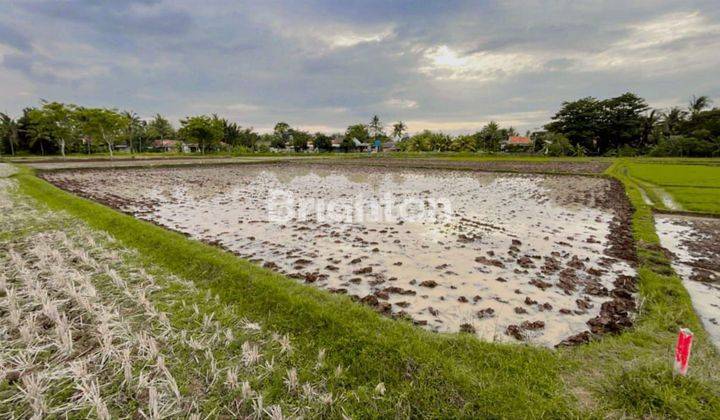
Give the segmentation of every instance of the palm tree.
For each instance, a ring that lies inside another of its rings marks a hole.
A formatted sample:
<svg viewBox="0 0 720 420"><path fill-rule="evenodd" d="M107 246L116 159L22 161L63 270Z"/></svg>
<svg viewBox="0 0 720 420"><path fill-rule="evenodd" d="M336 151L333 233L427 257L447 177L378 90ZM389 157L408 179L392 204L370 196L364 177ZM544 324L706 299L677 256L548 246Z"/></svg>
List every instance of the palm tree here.
<svg viewBox="0 0 720 420"><path fill-rule="evenodd" d="M18 141L18 125L17 121L13 119L8 115L4 113L0 113L0 140L7 140L10 146L11 156L14 156L14 148ZM2 151L2 147L0 145L0 155Z"/></svg>
<svg viewBox="0 0 720 420"><path fill-rule="evenodd" d="M664 134L667 136L677 134L679 127L686 119L688 112L678 107L672 107L664 116L663 126Z"/></svg>
<svg viewBox="0 0 720 420"><path fill-rule="evenodd" d="M393 125L393 136L397 138L398 140L402 138L403 134L407 131L407 127L405 123L403 121L399 121Z"/></svg>
<svg viewBox="0 0 720 420"><path fill-rule="evenodd" d="M692 115L695 115L700 112L704 109L709 107L712 102L710 98L704 95L698 97L693 95L689 103L689 109Z"/></svg>
<svg viewBox="0 0 720 420"><path fill-rule="evenodd" d="M647 145L651 134L661 118L657 110L653 109L650 114L642 119L642 130L640 138L640 142L638 148L642 149Z"/></svg>
<svg viewBox="0 0 720 420"><path fill-rule="evenodd" d="M121 114L127 119L128 123L126 127L126 133L129 144L130 151L131 155L134 151L133 142L134 139L143 127L144 122L139 116L139 115L132 111L126 111Z"/></svg>
<svg viewBox="0 0 720 420"><path fill-rule="evenodd" d="M372 133L373 137L373 138L377 138L382 132L383 127L379 118L377 115L374 115L371 120L368 126Z"/></svg>

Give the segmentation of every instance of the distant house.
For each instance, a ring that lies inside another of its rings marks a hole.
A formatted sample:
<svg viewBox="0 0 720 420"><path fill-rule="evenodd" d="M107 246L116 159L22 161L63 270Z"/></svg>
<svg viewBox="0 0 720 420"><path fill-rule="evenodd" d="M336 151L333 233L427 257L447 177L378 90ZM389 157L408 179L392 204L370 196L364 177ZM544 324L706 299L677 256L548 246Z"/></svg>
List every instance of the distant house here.
<svg viewBox="0 0 720 420"><path fill-rule="evenodd" d="M340 135L334 135L331 140L333 151L339 151L341 147L344 136Z"/></svg>
<svg viewBox="0 0 720 420"><path fill-rule="evenodd" d="M533 146L533 141L529 137L521 136L510 136L505 144L505 150L527 151L532 150Z"/></svg>
<svg viewBox="0 0 720 420"><path fill-rule="evenodd" d="M175 140L164 139L161 139L153 141L152 148L157 151L167 152L171 152L178 151L178 147L179 142Z"/></svg>
<svg viewBox="0 0 720 420"><path fill-rule="evenodd" d="M359 152L357 151L363 152L370 151L371 147L371 144L361 142L355 138L352 138L353 145L350 151ZM333 151L343 151L343 142L346 138L342 135L336 135L331 139Z"/></svg>
<svg viewBox="0 0 720 420"><path fill-rule="evenodd" d="M398 150L397 144L393 141L386 141L382 146L381 150L384 152L393 152Z"/></svg>
<svg viewBox="0 0 720 420"><path fill-rule="evenodd" d="M370 151L371 146L369 143L365 143L361 142L355 138L352 138L353 142L355 151Z"/></svg>
<svg viewBox="0 0 720 420"><path fill-rule="evenodd" d="M184 153L195 152L199 150L198 144L188 144L184 142L175 140L166 139L154 140L152 144L152 149L156 151L165 152L176 152L180 151Z"/></svg>

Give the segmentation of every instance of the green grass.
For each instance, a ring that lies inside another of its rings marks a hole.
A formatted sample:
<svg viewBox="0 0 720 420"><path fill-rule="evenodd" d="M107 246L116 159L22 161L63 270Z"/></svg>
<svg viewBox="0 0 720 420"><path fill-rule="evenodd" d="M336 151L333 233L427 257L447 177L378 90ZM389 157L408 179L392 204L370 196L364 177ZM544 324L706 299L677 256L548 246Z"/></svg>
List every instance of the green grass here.
<svg viewBox="0 0 720 420"><path fill-rule="evenodd" d="M232 306L238 314L259 320L273 329L296 337L300 351L314 352L323 347L348 369L346 379L348 387L372 389L377 382L384 382L390 391L388 397L368 405L365 397L347 403L351 413L360 417L412 416L417 417L497 417L501 418L645 416L720 418L720 379L717 372L720 358L708 341L692 309L689 296L659 250L650 207L644 204L638 186L615 164L607 172L623 182L636 211L633 217L633 230L641 259L639 278L642 305L635 328L617 336L607 337L589 345L555 351L520 345L484 343L467 334L435 334L414 327L408 323L386 319L347 298L306 286L240 259L231 254L62 191L36 177L27 169L16 175L22 192L57 210L64 210L88 223L93 228L106 231L127 246L137 249L148 264L156 264L220 296L222 302ZM679 326L685 326L697 331L691 370L688 378L671 378L672 347Z"/></svg>
<svg viewBox="0 0 720 420"><path fill-rule="evenodd" d="M706 160L695 162L671 160L663 162L647 163L643 161L626 161L622 163L626 174L642 187L655 206L661 209L668 209L659 194L667 192L684 210L720 214L720 164L720 160Z"/></svg>

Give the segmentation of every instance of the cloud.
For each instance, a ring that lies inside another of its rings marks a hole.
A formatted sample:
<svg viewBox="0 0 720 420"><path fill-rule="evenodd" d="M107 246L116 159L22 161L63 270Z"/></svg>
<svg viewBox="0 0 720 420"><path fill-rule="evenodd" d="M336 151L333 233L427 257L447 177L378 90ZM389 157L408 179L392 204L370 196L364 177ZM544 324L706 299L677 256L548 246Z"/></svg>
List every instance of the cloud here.
<svg viewBox="0 0 720 420"><path fill-rule="evenodd" d="M5 88L0 98L0 110L36 104L39 97L94 106L107 106L130 109L148 117L158 112L174 118L200 113L217 113L244 125L270 129L279 119L312 130L340 131L352 123L367 122L375 113L388 123L400 119L410 122L412 131L433 128L455 133L474 130L493 119L522 131L539 127L563 101L590 95L604 98L632 90L659 107L697 93L720 97L720 88L715 75L720 62L720 13L714 0L691 0L680 3L653 1L560 2L451 0L440 2L357 0L338 2L331 0L240 2L229 0L209 0L200 7L192 0L118 0L113 2L36 0L0 3L0 80Z"/></svg>
<svg viewBox="0 0 720 420"><path fill-rule="evenodd" d="M466 55L462 55L446 45L443 45L426 50L424 56L428 64L420 67L419 71L439 79L461 80L491 81L516 74L541 69L542 63L534 55L512 52L503 52L481 51Z"/></svg>

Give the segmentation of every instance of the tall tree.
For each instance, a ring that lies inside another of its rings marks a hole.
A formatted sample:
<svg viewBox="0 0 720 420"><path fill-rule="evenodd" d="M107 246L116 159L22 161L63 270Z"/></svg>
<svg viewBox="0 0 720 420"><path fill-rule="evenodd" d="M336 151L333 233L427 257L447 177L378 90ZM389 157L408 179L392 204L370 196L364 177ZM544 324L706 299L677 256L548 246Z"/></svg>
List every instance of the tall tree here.
<svg viewBox="0 0 720 420"><path fill-rule="evenodd" d="M383 134L383 126L378 116L374 115L371 119L370 123L368 125L369 130L370 134L372 137L371 138L375 139L379 137L379 136Z"/></svg>
<svg viewBox="0 0 720 420"><path fill-rule="evenodd" d="M140 142L145 133L147 123L140 118L135 112L130 111L126 111L121 114L127 119L127 125L125 128L125 138L128 143L129 149L131 154L134 153L136 147Z"/></svg>
<svg viewBox="0 0 720 420"><path fill-rule="evenodd" d="M315 148L320 151L332 151L333 147L332 146L332 139L328 136L322 133L315 133L314 144Z"/></svg>
<svg viewBox="0 0 720 420"><path fill-rule="evenodd" d="M602 101L603 118L600 133L601 144L599 146L600 150L618 149L626 144L637 148L641 138L645 118L644 113L650 109L644 99L632 93L626 93L622 95Z"/></svg>
<svg viewBox="0 0 720 420"><path fill-rule="evenodd" d="M698 96L693 95L689 102L689 110L693 116L702 111L710 106L712 102L708 96L703 95L698 97Z"/></svg>
<svg viewBox="0 0 720 420"><path fill-rule="evenodd" d="M156 114L153 118L147 125L147 137L149 141L158 140L175 139L175 130L170 122L165 118L159 114Z"/></svg>
<svg viewBox="0 0 720 420"><path fill-rule="evenodd" d="M355 139L362 143L367 143L370 138L370 134L366 125L362 124L356 124L348 127L345 134L345 137L351 139Z"/></svg>
<svg viewBox="0 0 720 420"><path fill-rule="evenodd" d="M291 129L290 125L284 122L278 122L274 127L273 133L274 137L271 143L271 147L280 149L284 149L287 145L291 138Z"/></svg>
<svg viewBox="0 0 720 420"><path fill-rule="evenodd" d="M663 129L665 136L675 135L679 134L680 126L685 122L687 115L687 111L676 106L671 108L668 112L664 114L663 125Z"/></svg>
<svg viewBox="0 0 720 420"><path fill-rule="evenodd" d="M114 150L115 144L126 132L126 128L129 123L128 119L117 111L112 109L96 108L80 108L78 111L78 117L83 133L94 139L102 141L107 147L111 160L114 156Z"/></svg>
<svg viewBox="0 0 720 420"><path fill-rule="evenodd" d="M181 128L178 134L185 140L189 142L197 143L202 153L219 143L223 135L222 125L212 118L208 116L198 116L188 117L181 121Z"/></svg>
<svg viewBox="0 0 720 420"><path fill-rule="evenodd" d="M571 144L581 144L591 150L596 150L596 145L599 139L603 116L603 108L602 103L595 98L591 97L587 97L571 102L563 102L561 109L552 117L552 122L545 126L546 130L556 133L561 133L569 140Z"/></svg>
<svg viewBox="0 0 720 420"><path fill-rule="evenodd" d="M405 123L402 121L398 121L397 123L393 124L393 130L392 134L396 141L398 141L402 139L407 131L407 127Z"/></svg>
<svg viewBox="0 0 720 420"><path fill-rule="evenodd" d="M33 127L33 134L56 144L60 150L62 156L65 157L67 145L74 139L77 134L77 128L76 107L72 105L67 105L60 103L43 101L40 108L36 108L31 110L28 115Z"/></svg>
<svg viewBox="0 0 720 420"><path fill-rule="evenodd" d="M501 129L495 121L492 121L486 125L475 135L478 140L478 148L492 153L500 151L500 148L503 141L507 139L507 132Z"/></svg>
<svg viewBox="0 0 720 420"><path fill-rule="evenodd" d="M291 136L292 140L292 144L295 151L297 152L305 150L308 148L308 141L312 140L312 136L308 133L304 131L298 130L292 130Z"/></svg>
<svg viewBox="0 0 720 420"><path fill-rule="evenodd" d="M5 144L9 145L11 156L15 156L15 148L18 143L19 135L19 126L18 122L5 113L0 113L0 155L2 152Z"/></svg>

